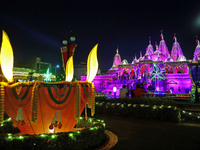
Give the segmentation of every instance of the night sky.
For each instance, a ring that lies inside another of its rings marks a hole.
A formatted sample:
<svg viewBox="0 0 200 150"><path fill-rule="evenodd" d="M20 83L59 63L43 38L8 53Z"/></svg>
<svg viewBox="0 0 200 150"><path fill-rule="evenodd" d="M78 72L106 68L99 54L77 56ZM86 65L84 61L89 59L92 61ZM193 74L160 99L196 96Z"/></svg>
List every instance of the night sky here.
<svg viewBox="0 0 200 150"><path fill-rule="evenodd" d="M99 42L98 53L99 68L104 71L108 70L112 65L117 46L122 59L127 59L130 64L136 54L139 59L139 56L141 50L144 56L148 43L148 38L151 36L153 46L155 51L155 40L159 45L160 39L160 31L163 30L164 38L170 52L171 51L174 33L176 33L177 39L181 46L183 52L187 59L192 59L196 45L196 36L200 36L200 2L196 1L166 1L162 0L158 1L113 1L84 1L64 1L55 0L52 2L48 1L44 2L40 1L27 1L25 2L18 0L14 2L0 2L0 30L4 29L7 33L10 39L14 52L15 63L25 62L28 58L36 56L41 57L43 61L52 63L52 65L62 64L60 49L62 45L62 41L66 38L67 34L71 31L75 34L77 46L74 57L74 64L87 61L87 57L90 51L95 44Z"/></svg>

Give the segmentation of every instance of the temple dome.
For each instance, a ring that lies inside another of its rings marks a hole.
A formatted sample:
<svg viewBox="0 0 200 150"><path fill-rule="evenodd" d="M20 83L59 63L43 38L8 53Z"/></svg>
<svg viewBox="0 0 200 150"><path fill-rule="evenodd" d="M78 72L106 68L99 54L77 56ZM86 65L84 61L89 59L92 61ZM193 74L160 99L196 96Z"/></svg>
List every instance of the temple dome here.
<svg viewBox="0 0 200 150"><path fill-rule="evenodd" d="M143 60L142 53L142 51L140 51L140 58L138 60L139 62Z"/></svg>
<svg viewBox="0 0 200 150"><path fill-rule="evenodd" d="M153 51L155 52L151 55L150 55L152 60L155 61L157 60L158 54L159 56L160 57L161 57L162 61L165 61L167 57L159 51L159 49L157 43L155 44L156 50L157 51ZM159 58L159 59L160 59L160 58Z"/></svg>
<svg viewBox="0 0 200 150"><path fill-rule="evenodd" d="M137 63L138 61L136 55L135 56L134 63Z"/></svg>
<svg viewBox="0 0 200 150"><path fill-rule="evenodd" d="M118 49L116 51L116 55L114 57L113 66L111 67L116 67L121 64L121 58L119 54Z"/></svg>
<svg viewBox="0 0 200 150"><path fill-rule="evenodd" d="M182 55L178 57L178 61L187 61L185 57L185 56Z"/></svg>
<svg viewBox="0 0 200 150"><path fill-rule="evenodd" d="M151 60L151 56L147 53L143 56L143 60Z"/></svg>
<svg viewBox="0 0 200 150"><path fill-rule="evenodd" d="M170 56L170 54L167 59L166 58L165 62L173 62L173 60Z"/></svg>
<svg viewBox="0 0 200 150"><path fill-rule="evenodd" d="M160 40L158 51L160 52L167 57L168 57L169 53L168 48L164 40L164 38L162 32L161 33L161 42Z"/></svg>
<svg viewBox="0 0 200 150"><path fill-rule="evenodd" d="M178 60L180 56L183 56L183 53L179 43L178 44L177 39L175 35L174 38L175 42L173 44L171 54L171 58L175 61L180 61Z"/></svg>
<svg viewBox="0 0 200 150"><path fill-rule="evenodd" d="M158 54L157 59L156 57L155 61L163 61L159 54Z"/></svg>
<svg viewBox="0 0 200 150"><path fill-rule="evenodd" d="M194 62L200 60L200 47L199 40L197 40L197 44L194 54L193 60Z"/></svg>
<svg viewBox="0 0 200 150"><path fill-rule="evenodd" d="M122 62L122 65L124 65L128 64L128 62L125 58Z"/></svg>

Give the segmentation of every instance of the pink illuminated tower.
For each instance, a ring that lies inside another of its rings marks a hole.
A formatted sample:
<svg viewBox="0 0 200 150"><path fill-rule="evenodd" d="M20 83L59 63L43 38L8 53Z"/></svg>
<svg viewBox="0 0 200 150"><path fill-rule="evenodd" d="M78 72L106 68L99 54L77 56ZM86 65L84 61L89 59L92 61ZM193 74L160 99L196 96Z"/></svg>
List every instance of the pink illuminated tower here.
<svg viewBox="0 0 200 150"><path fill-rule="evenodd" d="M151 37L149 37L149 44L147 48L146 49L146 54L151 55L154 53L153 47L151 43Z"/></svg>
<svg viewBox="0 0 200 150"><path fill-rule="evenodd" d="M197 44L194 54L193 61L194 62L200 60L200 44L198 39L196 40Z"/></svg>
<svg viewBox="0 0 200 150"><path fill-rule="evenodd" d="M161 29L161 42L160 40L158 51L162 53L164 56L168 57L169 53L168 48L164 40L164 37Z"/></svg>
<svg viewBox="0 0 200 150"><path fill-rule="evenodd" d="M114 57L113 66L111 67L116 67L121 64L121 58L118 51L118 49L117 47L116 54Z"/></svg>
<svg viewBox="0 0 200 150"><path fill-rule="evenodd" d="M176 36L174 33L174 38L173 39L175 40L172 47L171 54L171 58L174 60L172 61L176 61L175 62L179 60L179 58L182 58L183 57L183 53L179 43L178 44Z"/></svg>

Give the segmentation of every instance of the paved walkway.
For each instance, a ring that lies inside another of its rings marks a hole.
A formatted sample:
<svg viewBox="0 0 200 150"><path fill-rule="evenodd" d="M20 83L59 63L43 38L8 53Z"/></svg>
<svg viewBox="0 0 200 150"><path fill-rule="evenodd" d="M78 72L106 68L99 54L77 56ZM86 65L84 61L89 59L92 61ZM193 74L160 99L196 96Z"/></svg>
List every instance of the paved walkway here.
<svg viewBox="0 0 200 150"><path fill-rule="evenodd" d="M116 150L141 150L145 149L152 150L173 150L182 149L180 150L200 149L200 128L199 124L178 124L160 121L137 120L135 120L128 118L123 118L108 116L103 116L97 115L94 117L105 120L106 124L106 128L111 131L118 136L119 141L118 142L114 148L111 149Z"/></svg>

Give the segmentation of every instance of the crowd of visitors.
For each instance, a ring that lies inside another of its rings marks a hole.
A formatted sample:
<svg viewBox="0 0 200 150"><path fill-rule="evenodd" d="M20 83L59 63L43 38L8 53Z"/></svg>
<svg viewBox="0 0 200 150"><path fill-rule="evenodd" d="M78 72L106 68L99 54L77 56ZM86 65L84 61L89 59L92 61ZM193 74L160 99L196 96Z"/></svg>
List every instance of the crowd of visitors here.
<svg viewBox="0 0 200 150"><path fill-rule="evenodd" d="M147 92L144 88L144 87L139 84L136 84L136 88L134 89L131 88L129 91L126 87L126 85L123 85L121 89L120 90L119 94L119 98L128 98L129 97L129 93L131 93L131 97L134 98L138 98L142 96L142 93L147 93Z"/></svg>

